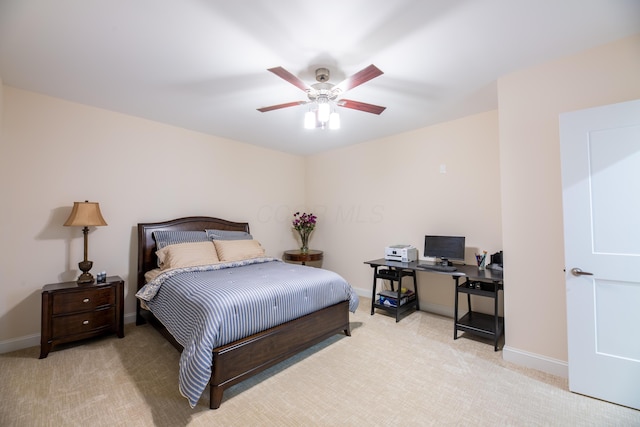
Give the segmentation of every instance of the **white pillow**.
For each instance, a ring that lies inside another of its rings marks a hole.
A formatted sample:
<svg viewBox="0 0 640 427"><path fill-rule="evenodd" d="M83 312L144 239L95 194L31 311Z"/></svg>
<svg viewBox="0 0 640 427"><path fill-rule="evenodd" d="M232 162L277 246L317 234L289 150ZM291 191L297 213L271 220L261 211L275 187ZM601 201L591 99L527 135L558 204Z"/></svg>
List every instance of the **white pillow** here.
<svg viewBox="0 0 640 427"><path fill-rule="evenodd" d="M186 267L215 264L220 262L216 252L216 248L211 241L204 241L202 242L195 242L183 243L166 246L158 251L156 253L161 270Z"/></svg>
<svg viewBox="0 0 640 427"><path fill-rule="evenodd" d="M237 261L254 258L264 257L265 251L257 240L212 240L220 261L225 262Z"/></svg>

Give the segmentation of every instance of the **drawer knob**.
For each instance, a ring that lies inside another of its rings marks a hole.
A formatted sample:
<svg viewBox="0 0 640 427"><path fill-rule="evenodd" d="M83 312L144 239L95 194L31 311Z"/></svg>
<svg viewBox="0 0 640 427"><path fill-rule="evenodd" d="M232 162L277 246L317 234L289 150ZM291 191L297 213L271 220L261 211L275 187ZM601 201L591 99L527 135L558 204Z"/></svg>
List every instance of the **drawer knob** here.
<svg viewBox="0 0 640 427"><path fill-rule="evenodd" d="M91 300L89 298L85 298L84 300L83 298L83 303L87 303Z"/></svg>
<svg viewBox="0 0 640 427"><path fill-rule="evenodd" d="M89 321L88 320L84 320L83 323L83 325L88 325L89 323Z"/></svg>

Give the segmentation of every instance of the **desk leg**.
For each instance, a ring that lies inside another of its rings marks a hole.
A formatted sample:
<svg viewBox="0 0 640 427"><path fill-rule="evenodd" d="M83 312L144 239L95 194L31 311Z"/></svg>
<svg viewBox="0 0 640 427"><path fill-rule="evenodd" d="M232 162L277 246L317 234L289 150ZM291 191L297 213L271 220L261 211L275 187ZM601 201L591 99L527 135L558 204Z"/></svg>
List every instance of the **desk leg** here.
<svg viewBox="0 0 640 427"><path fill-rule="evenodd" d="M458 292L459 278L458 276L454 276L455 285L454 294L455 292L454 311L454 340L458 339L457 338L457 333L458 311L458 306L459 294Z"/></svg>
<svg viewBox="0 0 640 427"><path fill-rule="evenodd" d="M376 280L378 266L375 266L374 269L373 280L372 289L371 308L371 315L375 314L374 313L375 305L376 288L377 278Z"/></svg>
<svg viewBox="0 0 640 427"><path fill-rule="evenodd" d="M498 284L494 282L495 297L494 300L494 319L495 323L494 328L495 333L494 338L494 351L498 351L499 330L498 329L499 324L498 307Z"/></svg>
<svg viewBox="0 0 640 427"><path fill-rule="evenodd" d="M397 300L397 305L395 311L396 317L396 323L398 323L400 319L399 317L400 315L400 304L401 298L402 280L403 276L402 275L402 270L398 270L400 275L398 279ZM392 290L394 290L393 283L393 281L391 281Z"/></svg>
<svg viewBox="0 0 640 427"><path fill-rule="evenodd" d="M415 271L413 271L413 281L414 291L416 299L416 310L418 311L420 310L419 299L417 284L417 279L416 277L417 275Z"/></svg>
<svg viewBox="0 0 640 427"><path fill-rule="evenodd" d="M397 298L398 304L396 307L396 322L397 324L400 320L400 301L402 298L402 270L400 267L398 270L398 294ZM391 282L391 291L396 290L393 286L393 279Z"/></svg>

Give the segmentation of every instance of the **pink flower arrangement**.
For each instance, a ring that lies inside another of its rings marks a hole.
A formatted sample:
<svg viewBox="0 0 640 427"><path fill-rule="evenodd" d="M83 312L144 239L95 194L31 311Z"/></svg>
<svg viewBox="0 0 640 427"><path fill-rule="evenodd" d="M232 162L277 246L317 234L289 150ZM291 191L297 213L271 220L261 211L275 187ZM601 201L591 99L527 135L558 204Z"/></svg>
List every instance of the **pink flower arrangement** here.
<svg viewBox="0 0 640 427"><path fill-rule="evenodd" d="M314 214L310 213L309 214L305 213L296 212L293 216L295 217L292 222L293 228L297 231L300 236L302 244L301 251L305 252L308 251L308 244L309 236L316 226L317 218Z"/></svg>

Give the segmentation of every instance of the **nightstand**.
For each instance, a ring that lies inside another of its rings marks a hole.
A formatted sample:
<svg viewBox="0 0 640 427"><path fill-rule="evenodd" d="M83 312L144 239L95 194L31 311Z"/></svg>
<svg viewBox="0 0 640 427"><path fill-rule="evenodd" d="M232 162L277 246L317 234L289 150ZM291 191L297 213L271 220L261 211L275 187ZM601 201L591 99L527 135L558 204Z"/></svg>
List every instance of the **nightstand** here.
<svg viewBox="0 0 640 427"><path fill-rule="evenodd" d="M303 252L300 250L286 250L284 254L283 258L285 262L296 263L300 263L305 266L307 263L311 263L311 266L315 266L320 267L322 263L323 257L323 252L319 250L310 250Z"/></svg>
<svg viewBox="0 0 640 427"><path fill-rule="evenodd" d="M124 281L118 276L109 276L104 283L95 283L87 285L78 285L75 281L50 284L44 286L42 290L41 323L41 346L40 359L46 358L48 354L54 345L76 341L105 334L116 333L119 338L124 338L124 325L123 321L124 305Z"/></svg>

